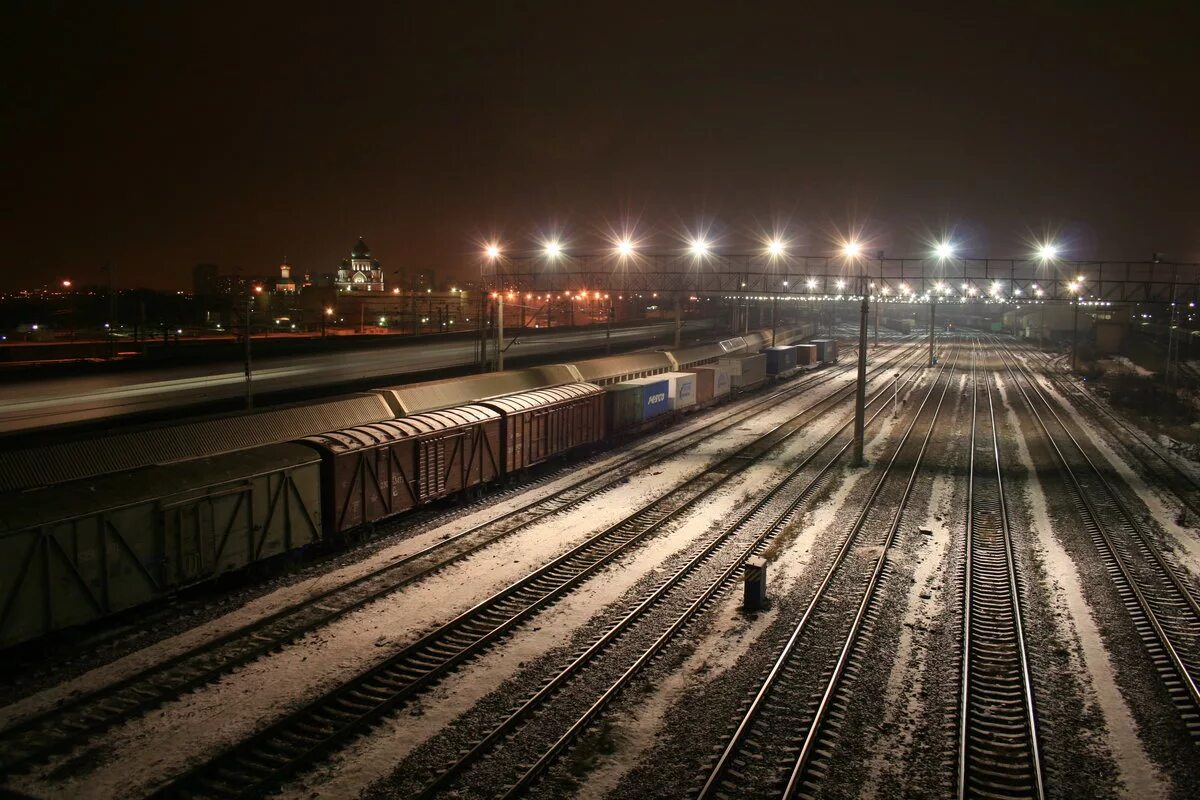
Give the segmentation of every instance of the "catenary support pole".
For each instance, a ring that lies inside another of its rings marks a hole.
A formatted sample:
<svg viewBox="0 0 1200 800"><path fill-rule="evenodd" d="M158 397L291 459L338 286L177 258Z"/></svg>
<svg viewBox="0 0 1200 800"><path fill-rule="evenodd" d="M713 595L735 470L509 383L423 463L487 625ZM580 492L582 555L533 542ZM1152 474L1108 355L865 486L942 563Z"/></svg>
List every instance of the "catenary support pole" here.
<svg viewBox="0 0 1200 800"><path fill-rule="evenodd" d="M1072 360L1071 367L1072 372L1076 371L1077 367L1078 331L1078 320L1080 299L1077 295L1075 299L1073 314Z"/></svg>
<svg viewBox="0 0 1200 800"><path fill-rule="evenodd" d="M497 322L496 335L496 357L497 371L504 371L504 317L503 294L497 294L496 318Z"/></svg>
<svg viewBox="0 0 1200 800"><path fill-rule="evenodd" d="M251 315L253 300L252 294L247 297L245 328L245 344L244 365L246 384L246 407L248 411L253 409L252 383L251 340Z"/></svg>
<svg viewBox="0 0 1200 800"><path fill-rule="evenodd" d="M777 318L778 294L776 291L773 296L771 319L771 331L772 335L771 340L771 345L776 347Z"/></svg>
<svg viewBox="0 0 1200 800"><path fill-rule="evenodd" d="M869 307L869 301L864 284L860 310L860 330L854 423L854 433L853 462L854 466L862 466L864 462L864 435L866 372L867 358L867 331Z"/></svg>
<svg viewBox="0 0 1200 800"><path fill-rule="evenodd" d="M677 293L674 297L674 348L679 349L681 345L682 315L680 295Z"/></svg>
<svg viewBox="0 0 1200 800"><path fill-rule="evenodd" d="M611 355L611 332L614 315L614 306L610 297L607 310L605 340L605 355Z"/></svg>
<svg viewBox="0 0 1200 800"><path fill-rule="evenodd" d="M931 301L930 306L929 331L929 358L928 362L930 367L933 367L935 362L934 348L935 315L936 303Z"/></svg>

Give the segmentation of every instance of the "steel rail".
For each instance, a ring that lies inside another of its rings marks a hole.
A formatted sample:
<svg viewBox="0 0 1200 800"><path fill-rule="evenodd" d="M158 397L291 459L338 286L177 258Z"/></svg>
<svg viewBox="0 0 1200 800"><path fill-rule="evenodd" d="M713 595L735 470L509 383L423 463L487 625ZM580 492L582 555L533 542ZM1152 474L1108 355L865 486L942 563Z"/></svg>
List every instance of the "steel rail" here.
<svg viewBox="0 0 1200 800"><path fill-rule="evenodd" d="M830 435L765 495L720 532L712 541L602 635L553 678L421 790L417 797L432 797L444 790L497 743L512 732L589 663L661 601L683 580L709 561L716 552L730 542L777 498L793 491L791 485L814 460L848 430L853 421L848 421ZM807 484L794 493L786 506L675 619L619 678L539 758L506 793L504 797L515 797L531 786L559 756L651 661L664 646L718 595L729 587L747 559L770 543L823 484L833 467L853 444L847 440ZM870 406L882 397L883 401L867 422L868 426L888 409L886 390L871 397ZM914 376L908 380L909 386L916 381Z"/></svg>
<svg viewBox="0 0 1200 800"><path fill-rule="evenodd" d="M942 391L901 501L897 504L874 571L868 585L867 600L872 596L918 470L927 444L950 382L944 379L949 362L943 362L935 380L931 381L929 389L864 503L860 512L810 601L728 743L714 765L699 793L699 798L710 798L716 795L772 692L784 675L786 665L804 634L867 522L868 516L930 401L938 384L942 382ZM836 665L832 687L844 664L845 648ZM810 737L801 753L805 760L811 750ZM810 732L815 729L819 720L815 717L810 726ZM866 603L855 618L854 631ZM831 692L827 691L822 706L828 703ZM792 781L798 772L793 770Z"/></svg>
<svg viewBox="0 0 1200 800"><path fill-rule="evenodd" d="M474 525L362 575L188 649L109 684L74 696L56 707L24 719L0 731L0 774L10 773L64 751L121 722L144 713L177 696L214 681L235 668L243 666L316 629L517 532L576 507L622 483L632 471L642 470L675 456L747 420L762 409L825 384L853 369L849 368L821 372L719 416L712 425L678 435L647 454L644 450L618 462L603 474L580 479L540 499ZM434 556L438 559L414 569L418 561ZM903 346L895 352L903 358Z"/></svg>
<svg viewBox="0 0 1200 800"><path fill-rule="evenodd" d="M1006 358L1005 367L1025 399L1027 405L1069 481L1085 523L1103 561L1110 567L1107 571L1152 661L1164 680L1165 687L1180 711L1183 722L1193 739L1200 739L1200 687L1155 606L1185 606L1194 611L1196 601L1171 570L1159 571L1156 576L1175 594L1152 601L1134 573L1135 567L1129 563L1104 523L1094 501L1080 483L1079 478ZM1123 502L1115 493L1028 374L1021 372L1098 479L1113 506L1145 550L1155 557L1154 565L1163 566L1161 555L1148 541ZM1194 616L1184 623L1200 633L1200 620Z"/></svg>
<svg viewBox="0 0 1200 800"><path fill-rule="evenodd" d="M657 530L798 433L812 412L820 416L841 403L853 385L818 401L692 478L599 532L537 570L487 598L370 669L174 779L155 796L174 796L195 793L207 796L253 796L306 767L450 671L475 656ZM889 386L876 394L879 398L891 391Z"/></svg>
<svg viewBox="0 0 1200 800"><path fill-rule="evenodd" d="M1007 509L990 370L980 382L973 353L971 375L973 390L964 565L963 615L957 797L961 799L986 797L1045 798L1045 793L1030 669L1026 650L1012 538ZM979 406L981 387L987 398L986 424L991 443L981 441ZM990 465L977 470L976 458L981 446L991 453Z"/></svg>

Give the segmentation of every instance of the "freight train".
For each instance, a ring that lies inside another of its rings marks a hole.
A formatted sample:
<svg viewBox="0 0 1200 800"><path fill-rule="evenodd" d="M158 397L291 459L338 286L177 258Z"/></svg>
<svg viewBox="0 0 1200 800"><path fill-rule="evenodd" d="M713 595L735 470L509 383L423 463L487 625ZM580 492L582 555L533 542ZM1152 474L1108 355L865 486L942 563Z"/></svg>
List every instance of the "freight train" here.
<svg viewBox="0 0 1200 800"><path fill-rule="evenodd" d="M770 330L683 350L640 353L396 387L296 407L208 419L0 455L0 649L129 609L223 574L343 537L396 514L502 482L549 460L637 434L680 415L814 365L836 361L836 341L824 339L805 347L782 347L760 354L763 344L807 339L813 331L806 327L771 335Z"/></svg>

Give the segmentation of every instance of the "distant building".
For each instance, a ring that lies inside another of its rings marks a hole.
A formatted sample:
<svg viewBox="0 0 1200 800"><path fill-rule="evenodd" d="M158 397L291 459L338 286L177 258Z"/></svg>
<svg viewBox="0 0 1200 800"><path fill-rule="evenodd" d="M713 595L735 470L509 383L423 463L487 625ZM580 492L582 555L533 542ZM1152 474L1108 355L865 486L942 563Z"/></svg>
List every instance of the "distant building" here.
<svg viewBox="0 0 1200 800"><path fill-rule="evenodd" d="M382 268L380 262L372 258L369 248L361 236L352 249L350 258L342 261L335 282L338 291L370 292L381 292L385 290Z"/></svg>
<svg viewBox="0 0 1200 800"><path fill-rule="evenodd" d="M285 262L279 267L280 271L280 276L275 282L274 291L281 293L295 293L297 290L297 285L291 276L291 266Z"/></svg>

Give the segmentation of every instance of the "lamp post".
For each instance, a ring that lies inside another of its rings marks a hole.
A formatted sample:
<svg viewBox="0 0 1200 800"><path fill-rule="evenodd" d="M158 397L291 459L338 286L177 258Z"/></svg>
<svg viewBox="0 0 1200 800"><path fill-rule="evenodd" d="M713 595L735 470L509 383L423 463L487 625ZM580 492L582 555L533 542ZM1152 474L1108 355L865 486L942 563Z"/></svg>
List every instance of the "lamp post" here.
<svg viewBox="0 0 1200 800"><path fill-rule="evenodd" d="M1037 249L1036 256L1043 267L1054 262L1057 259L1059 251L1057 245L1051 242L1047 242L1040 245ZM1041 318L1039 338L1044 342L1046 338L1045 319L1044 299L1040 315ZM1042 293L1040 288L1035 291L1040 298Z"/></svg>
<svg viewBox="0 0 1200 800"><path fill-rule="evenodd" d="M935 361L934 348L935 326L935 317L937 293L936 289L930 292L929 353L928 365L933 368ZM953 244L947 240L936 245L934 249L934 256L938 261L939 265L943 265L947 260L953 258L955 249Z"/></svg>
<svg viewBox="0 0 1200 800"><path fill-rule="evenodd" d="M327 321L332 315L334 311L332 307L324 307L321 319L321 335L322 339L326 338L327 332Z"/></svg>
<svg viewBox="0 0 1200 800"><path fill-rule="evenodd" d="M480 283L479 292L480 298L478 316L478 345L479 367L480 373L487 372L487 334L485 322L487 311L486 307L487 301L487 290L484 269L484 263L490 263L494 267L501 255L501 251L498 244L492 243L485 248L485 261L480 262Z"/></svg>
<svg viewBox="0 0 1200 800"><path fill-rule="evenodd" d="M857 467L864 465L865 394L867 354L867 331L869 308L869 299L866 289L866 279L864 273L860 278L861 297L858 363L855 405L853 451L853 465ZM862 247L856 242L847 242L842 249L842 254L849 265L858 266L858 259Z"/></svg>

